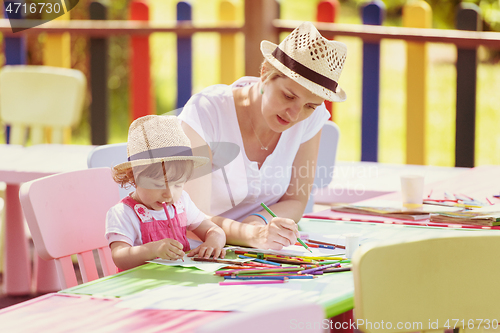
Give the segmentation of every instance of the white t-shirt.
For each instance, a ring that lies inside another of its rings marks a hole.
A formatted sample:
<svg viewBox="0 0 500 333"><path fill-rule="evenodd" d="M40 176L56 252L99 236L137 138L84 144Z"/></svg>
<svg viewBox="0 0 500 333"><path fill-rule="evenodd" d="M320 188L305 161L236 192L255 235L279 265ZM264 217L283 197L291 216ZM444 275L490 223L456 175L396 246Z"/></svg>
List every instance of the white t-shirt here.
<svg viewBox="0 0 500 333"><path fill-rule="evenodd" d="M107 211L106 224L106 236L109 244L115 241L123 241L133 246L142 245L142 236L140 226L141 222L134 210L134 209L121 202L120 202ZM180 205L176 204L177 213L179 214L185 211L187 219L187 229L190 230L196 229L206 217L196 206L190 198L188 193L183 191L180 200ZM167 220L167 217L163 209L161 210L148 210L155 220ZM172 218L175 213L173 208L170 204L167 208L169 214Z"/></svg>
<svg viewBox="0 0 500 333"><path fill-rule="evenodd" d="M263 202L269 205L276 203L285 193L290 183L293 162L301 144L309 140L317 134L328 119L330 115L323 103L317 107L311 116L283 132L275 149L266 159L260 169L256 161L251 161L247 158L238 122L232 90L235 87L240 87L258 82L260 78L250 77L243 77L229 86L220 84L209 87L199 93L192 96L185 106L179 117L198 133L210 146L213 155L212 176L211 211L206 214L222 216L240 221L252 213L262 210L260 203ZM240 151L237 157L222 168L216 167L217 161L227 160L227 151L220 142L232 142L239 146Z"/></svg>

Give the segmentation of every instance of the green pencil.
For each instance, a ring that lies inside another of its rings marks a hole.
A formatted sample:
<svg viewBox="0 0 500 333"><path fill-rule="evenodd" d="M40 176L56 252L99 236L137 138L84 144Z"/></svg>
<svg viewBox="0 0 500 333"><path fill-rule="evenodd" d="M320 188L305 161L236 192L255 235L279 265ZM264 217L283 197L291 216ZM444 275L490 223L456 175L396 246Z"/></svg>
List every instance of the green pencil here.
<svg viewBox="0 0 500 333"><path fill-rule="evenodd" d="M277 217L275 213L269 209L265 203L261 203L261 206L273 217ZM297 238L297 241L306 249L310 252L312 253L312 250L299 238Z"/></svg>

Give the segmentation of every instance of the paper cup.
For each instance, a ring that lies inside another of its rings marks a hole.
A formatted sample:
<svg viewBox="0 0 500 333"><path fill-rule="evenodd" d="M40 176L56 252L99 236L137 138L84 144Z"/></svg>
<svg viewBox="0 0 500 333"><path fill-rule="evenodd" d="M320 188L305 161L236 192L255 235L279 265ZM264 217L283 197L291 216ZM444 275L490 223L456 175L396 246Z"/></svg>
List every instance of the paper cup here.
<svg viewBox="0 0 500 333"><path fill-rule="evenodd" d="M352 258L354 253L359 246L360 234L356 233L351 233L353 234L346 234L344 235L345 239L345 255L348 259Z"/></svg>
<svg viewBox="0 0 500 333"><path fill-rule="evenodd" d="M403 207L410 210L415 210L422 209L423 200L424 184L424 177L420 175L401 175L401 190Z"/></svg>

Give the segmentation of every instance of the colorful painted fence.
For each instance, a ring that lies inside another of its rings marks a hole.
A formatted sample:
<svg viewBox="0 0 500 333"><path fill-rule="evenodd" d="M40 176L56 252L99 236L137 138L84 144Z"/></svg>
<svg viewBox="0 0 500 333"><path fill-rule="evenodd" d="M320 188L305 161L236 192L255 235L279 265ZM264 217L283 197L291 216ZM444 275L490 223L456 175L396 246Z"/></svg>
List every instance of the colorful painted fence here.
<svg viewBox="0 0 500 333"><path fill-rule="evenodd" d="M143 115L155 113L152 85L149 36L157 32L177 34L177 107L182 107L192 94L192 35L201 32L215 32L221 35L221 74L221 83L231 83L236 77L236 66L234 62L236 50L235 35L242 32L245 37L245 75L257 75L262 59L258 45L263 38L278 43L279 33L291 31L298 23L278 19L279 7L275 0L253 0L244 2L245 23L242 27L235 22L235 4L229 0L221 1L219 11L219 25L205 27L193 26L191 19L191 3L182 1L177 4L177 23L163 24L149 22L149 9L146 2L135 0L130 3L130 19L126 21L106 21L106 7L99 3L92 3L89 8L91 21L78 20L66 21L64 25L47 24L12 34L7 22L1 23L0 30L4 35L6 64L25 64L24 38L28 34L47 33L49 42L45 45L44 62L48 65L69 66L69 46L67 42L69 34L83 34L90 38L90 81L92 94L91 116L92 144L107 144L107 46L109 36L130 35L132 56L129 65L131 80L129 97L131 102L130 116L131 120ZM317 27L326 37L349 36L360 38L363 42L362 85L362 121L361 160L366 161L378 161L378 134L380 83L380 42L384 39L396 39L407 41L407 85L406 90L407 108L406 112L407 124L407 164L425 164L425 133L427 59L426 52L427 43L449 43L457 46L456 149L455 166L473 167L474 163L477 51L479 45L500 49L500 33L481 32L479 10L473 5L462 5L457 12L457 30L443 30L431 29L432 10L425 1L415 1L403 8L403 27L383 27L385 8L380 0L368 2L361 9L362 25L334 24L339 7L338 0L325 0L318 3L317 12Z"/></svg>

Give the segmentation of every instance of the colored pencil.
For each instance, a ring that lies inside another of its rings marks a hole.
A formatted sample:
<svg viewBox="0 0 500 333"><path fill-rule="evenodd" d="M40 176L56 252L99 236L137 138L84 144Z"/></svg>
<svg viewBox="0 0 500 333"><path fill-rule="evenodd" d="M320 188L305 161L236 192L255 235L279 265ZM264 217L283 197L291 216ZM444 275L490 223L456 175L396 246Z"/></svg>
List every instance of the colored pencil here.
<svg viewBox="0 0 500 333"><path fill-rule="evenodd" d="M335 264L325 265L320 267L304 270L297 273L300 274L307 274L312 273L318 271L323 271L326 269L330 268L339 267L340 265L340 263L333 263Z"/></svg>
<svg viewBox="0 0 500 333"><path fill-rule="evenodd" d="M247 273L255 272L257 274L265 273L270 272L288 272L304 270L304 268L300 267L283 267L279 268L273 268L251 269L242 269L218 271L215 272L216 275L234 274L238 274L238 272L242 272Z"/></svg>
<svg viewBox="0 0 500 333"><path fill-rule="evenodd" d="M265 281L261 280L263 281L229 281L219 282L219 285L244 285L263 284L275 284L288 282L285 280L273 280Z"/></svg>
<svg viewBox="0 0 500 333"><path fill-rule="evenodd" d="M235 265L247 266L262 267L273 267L276 265L269 265L260 263L248 262L243 262L228 260L223 259L203 258L197 257L193 257L192 260L194 261L211 262L228 264Z"/></svg>
<svg viewBox="0 0 500 333"><path fill-rule="evenodd" d="M311 243L317 244L326 245L337 247L343 249L345 249L345 246L337 244L329 243L308 239L308 242Z"/></svg>
<svg viewBox="0 0 500 333"><path fill-rule="evenodd" d="M322 248L331 249L335 249L335 246L319 244L314 244L306 242L306 245L310 246L308 247L317 248ZM296 243L295 245L301 245L300 243Z"/></svg>
<svg viewBox="0 0 500 333"><path fill-rule="evenodd" d="M164 211L167 217L169 218L169 215L167 210L167 206L166 202L162 202L162 205L164 209ZM172 224L171 225L170 220L168 224L172 233L172 236L176 235L175 234ZM183 258L179 258L183 261L184 263L184 259Z"/></svg>
<svg viewBox="0 0 500 333"><path fill-rule="evenodd" d="M272 217L278 217L265 205L266 204L262 202L261 205ZM297 241L307 250L312 253L312 250L299 238L297 238Z"/></svg>
<svg viewBox="0 0 500 333"><path fill-rule="evenodd" d="M225 279L231 280L246 279L251 279L249 280L255 279L260 280L272 277L278 277L280 281L283 277L284 280L289 279L312 279L316 278L314 275L310 274L299 275L295 274L295 275L248 275L242 276L241 275L235 276L224 276Z"/></svg>
<svg viewBox="0 0 500 333"><path fill-rule="evenodd" d="M224 276L224 279L231 280L237 279L246 280L285 280L288 278L285 276Z"/></svg>
<svg viewBox="0 0 500 333"><path fill-rule="evenodd" d="M244 259L251 259L259 263L267 264L269 266L281 266L281 264L270 261L260 259L256 258L249 257L242 255L238 255L239 258Z"/></svg>
<svg viewBox="0 0 500 333"><path fill-rule="evenodd" d="M338 268L330 268L323 271L323 273L333 273L337 272L350 271L351 269L351 267L340 267Z"/></svg>

